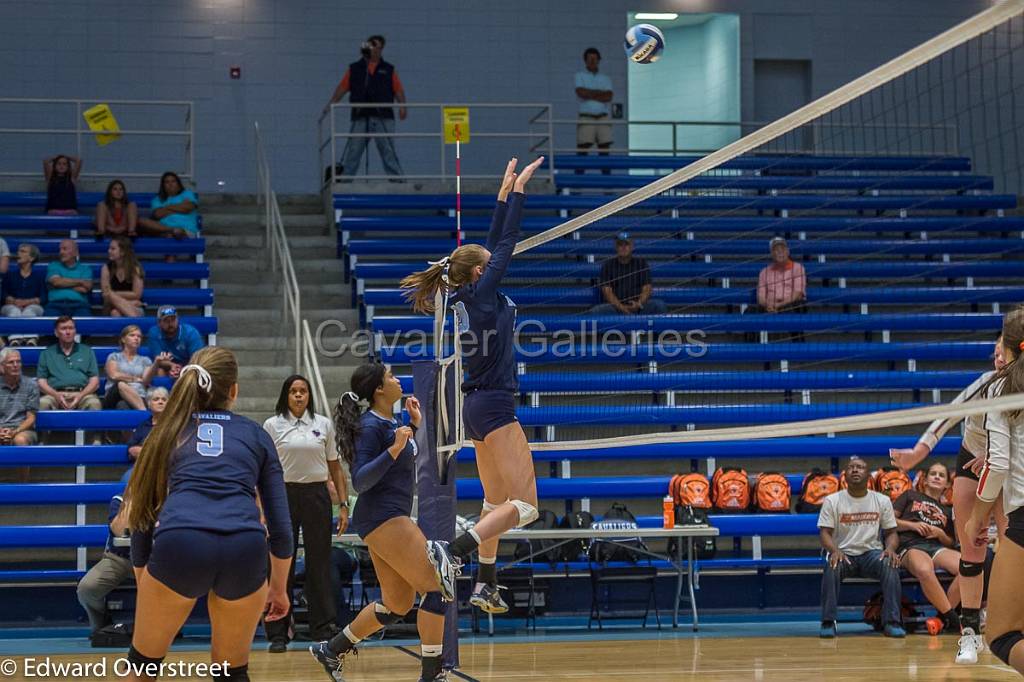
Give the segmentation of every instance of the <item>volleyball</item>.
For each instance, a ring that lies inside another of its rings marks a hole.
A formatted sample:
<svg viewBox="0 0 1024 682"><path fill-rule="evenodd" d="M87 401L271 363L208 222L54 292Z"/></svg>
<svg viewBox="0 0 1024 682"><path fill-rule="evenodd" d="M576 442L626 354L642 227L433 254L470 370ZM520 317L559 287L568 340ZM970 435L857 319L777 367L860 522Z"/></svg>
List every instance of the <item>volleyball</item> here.
<svg viewBox="0 0 1024 682"><path fill-rule="evenodd" d="M630 28L625 34L624 47L627 57L638 64L647 64L658 60L665 45L665 39L661 30L651 24L639 24Z"/></svg>

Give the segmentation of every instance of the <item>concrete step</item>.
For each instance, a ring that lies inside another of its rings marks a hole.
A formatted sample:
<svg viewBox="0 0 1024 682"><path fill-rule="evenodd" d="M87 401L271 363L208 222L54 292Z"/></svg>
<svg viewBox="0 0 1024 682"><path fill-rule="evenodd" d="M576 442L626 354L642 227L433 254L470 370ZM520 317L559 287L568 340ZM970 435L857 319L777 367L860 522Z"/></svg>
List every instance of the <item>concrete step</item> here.
<svg viewBox="0 0 1024 682"><path fill-rule="evenodd" d="M240 362L239 371L239 379L248 382L276 382L279 388L282 381L293 373L291 364L274 366L256 365L245 365ZM320 371L322 380L340 381L350 376L350 369L346 366L320 363Z"/></svg>
<svg viewBox="0 0 1024 682"><path fill-rule="evenodd" d="M242 228L250 228L264 230L264 212L260 210L252 210L248 211L208 213L203 213L203 228L217 229L231 227ZM325 233L330 224L322 211L318 213L282 213L282 219L286 232L290 233L293 228L299 230L317 228Z"/></svg>
<svg viewBox="0 0 1024 682"><path fill-rule="evenodd" d="M306 273L321 272L336 273L339 277L343 276L343 264L339 259L331 257L326 259L322 257L306 259L295 263L296 272L301 275ZM252 269L257 259L229 258L225 259L211 259L211 271L215 274L241 272L253 275ZM263 269L269 270L265 261L261 264Z"/></svg>
<svg viewBox="0 0 1024 682"><path fill-rule="evenodd" d="M248 298L261 297L281 297L282 286L279 281L250 283L221 283L216 283L216 292L218 305L223 297L244 297ZM351 285L343 282L337 283L326 283L320 284L313 282L308 283L300 282L299 290L304 306L308 297L329 297L342 308L350 308ZM331 307L328 303L313 307Z"/></svg>
<svg viewBox="0 0 1024 682"><path fill-rule="evenodd" d="M302 315L308 318L313 316L314 311L328 311L333 315L341 311L356 310L351 307L349 297L336 294L323 295L317 287L309 287L305 290L300 288L300 299ZM221 295L221 289L218 287L216 302L218 309L247 311L264 310L271 306L279 310L283 305L281 295L261 297L251 292L242 292L231 295ZM322 317L318 319L327 319Z"/></svg>
<svg viewBox="0 0 1024 682"><path fill-rule="evenodd" d="M216 261L227 259L247 260L257 262L264 265L268 262L269 254L268 249L261 244L257 246L248 246L239 244L238 246L220 246L208 247L206 254L209 260ZM311 260L321 259L326 255L332 255L336 253L336 245L333 241L309 246L297 246L289 243L289 251L296 268ZM339 266L343 263L340 259L335 259Z"/></svg>

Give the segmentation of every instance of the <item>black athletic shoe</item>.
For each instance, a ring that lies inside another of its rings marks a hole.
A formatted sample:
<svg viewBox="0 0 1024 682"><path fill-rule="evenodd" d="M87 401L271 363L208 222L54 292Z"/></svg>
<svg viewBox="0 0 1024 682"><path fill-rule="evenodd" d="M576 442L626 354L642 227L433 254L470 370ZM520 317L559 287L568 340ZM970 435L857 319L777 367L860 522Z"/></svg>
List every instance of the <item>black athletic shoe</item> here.
<svg viewBox="0 0 1024 682"><path fill-rule="evenodd" d="M324 641L313 644L309 647L309 651L314 658L321 664L332 681L337 682L344 682L343 671L344 673L344 660L346 656L350 654L357 655L357 651L354 646L345 653L341 655L337 655L332 652L328 646L328 642Z"/></svg>
<svg viewBox="0 0 1024 682"><path fill-rule="evenodd" d="M434 569L442 599L449 602L454 600L456 595L456 578L461 574L462 562L452 555L448 547L448 543L443 541L435 541L427 540L426 545L427 557Z"/></svg>
<svg viewBox="0 0 1024 682"><path fill-rule="evenodd" d="M479 590L474 591L469 600L471 604L479 608L486 613L493 614L502 614L508 612L509 608L507 604L502 598L500 592L503 586L495 585L491 585L484 583Z"/></svg>
<svg viewBox="0 0 1024 682"><path fill-rule="evenodd" d="M271 641L267 651L270 653L274 653L274 654L287 652L288 648L287 643L285 640L276 639Z"/></svg>

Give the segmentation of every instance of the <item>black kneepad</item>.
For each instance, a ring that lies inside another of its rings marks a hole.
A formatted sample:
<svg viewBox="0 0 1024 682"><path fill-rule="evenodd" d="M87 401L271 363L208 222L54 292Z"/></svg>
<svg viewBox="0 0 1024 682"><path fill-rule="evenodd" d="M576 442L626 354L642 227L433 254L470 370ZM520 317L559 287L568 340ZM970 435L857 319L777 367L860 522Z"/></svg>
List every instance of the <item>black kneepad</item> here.
<svg viewBox="0 0 1024 682"><path fill-rule="evenodd" d="M143 655L132 645L129 650L127 658L131 665L133 670L139 671L142 674L155 677L159 677L160 667L165 657L155 658L150 658Z"/></svg>
<svg viewBox="0 0 1024 682"><path fill-rule="evenodd" d="M379 623L386 627L399 621L404 617L404 613L400 614L387 610L386 606L379 602L374 603L374 614ZM385 611L381 612L382 607Z"/></svg>
<svg viewBox="0 0 1024 682"><path fill-rule="evenodd" d="M440 592L433 591L426 594L421 601L419 608L426 612L438 615L445 615L447 610L447 605L443 600Z"/></svg>
<svg viewBox="0 0 1024 682"><path fill-rule="evenodd" d="M990 649L995 656L1001 660L1004 664L1009 665L1009 660L1012 649L1016 644L1024 639L1024 633L1020 632L1009 632L993 639L990 643Z"/></svg>
<svg viewBox="0 0 1024 682"><path fill-rule="evenodd" d="M962 558L959 563L959 575L966 577L974 577L982 574L984 570L984 563L965 562Z"/></svg>

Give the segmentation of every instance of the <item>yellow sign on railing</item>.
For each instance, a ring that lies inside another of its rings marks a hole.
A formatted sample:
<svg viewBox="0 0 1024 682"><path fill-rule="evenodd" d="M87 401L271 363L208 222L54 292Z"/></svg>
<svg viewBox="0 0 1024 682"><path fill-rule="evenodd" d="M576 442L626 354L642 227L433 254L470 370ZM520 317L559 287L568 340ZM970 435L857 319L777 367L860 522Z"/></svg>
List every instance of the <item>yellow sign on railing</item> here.
<svg viewBox="0 0 1024 682"><path fill-rule="evenodd" d="M120 132L118 124L110 108L107 104L97 104L82 113L91 131L98 133L95 137L98 146L104 146L120 137Z"/></svg>
<svg viewBox="0 0 1024 682"><path fill-rule="evenodd" d="M468 107L443 107L444 140L445 144L455 144L457 140L463 144L469 143L470 139L470 130L469 111Z"/></svg>

